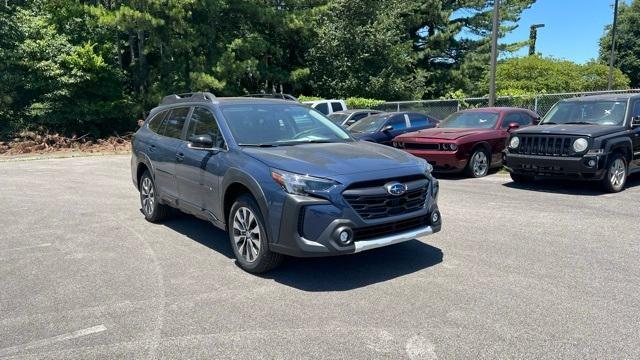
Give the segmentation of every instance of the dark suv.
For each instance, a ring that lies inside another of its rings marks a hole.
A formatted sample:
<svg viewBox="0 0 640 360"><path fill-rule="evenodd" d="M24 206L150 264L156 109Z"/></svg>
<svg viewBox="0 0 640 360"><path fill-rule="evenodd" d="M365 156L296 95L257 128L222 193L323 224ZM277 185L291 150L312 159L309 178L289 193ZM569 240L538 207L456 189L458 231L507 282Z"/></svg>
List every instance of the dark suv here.
<svg viewBox="0 0 640 360"><path fill-rule="evenodd" d="M133 181L140 192L142 211L148 220L154 222L162 220L175 208L212 222L215 226L228 231L231 244L239 265L248 272L264 272L278 265L284 255L304 257L349 254L406 241L440 231L441 219L437 206L438 182L431 175L432 168L426 161L389 147L358 141L317 111L291 101L249 98L216 98L207 92L180 96L174 95L165 98L160 106L154 109L134 138L131 162Z"/></svg>
<svg viewBox="0 0 640 360"><path fill-rule="evenodd" d="M604 189L609 192L618 192L623 190L629 173L640 171L640 94L623 94L621 95L609 95L591 96L560 101L550 110L538 126L529 127L513 132L509 140L506 152L506 165L514 181L519 183L532 181L537 176L541 176L600 181Z"/></svg>

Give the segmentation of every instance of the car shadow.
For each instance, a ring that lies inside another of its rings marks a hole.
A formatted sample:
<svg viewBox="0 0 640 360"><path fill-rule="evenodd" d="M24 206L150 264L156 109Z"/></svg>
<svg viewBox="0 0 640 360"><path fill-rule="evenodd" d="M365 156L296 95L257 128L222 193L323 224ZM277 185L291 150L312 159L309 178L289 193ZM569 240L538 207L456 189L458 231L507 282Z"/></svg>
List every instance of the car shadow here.
<svg viewBox="0 0 640 360"><path fill-rule="evenodd" d="M433 174L437 179L450 180L461 180L474 179L469 176L464 172L454 172L456 173L448 172L438 172L434 171ZM502 169L501 167L499 168L491 168L486 176L491 176L499 173Z"/></svg>
<svg viewBox="0 0 640 360"><path fill-rule="evenodd" d="M503 184L506 187L515 189L549 193L585 196L599 196L607 194L600 186L599 182L589 181L580 181L553 179L542 178L530 183L520 184L510 181ZM626 189L628 189L640 186L640 175L634 174L627 179Z"/></svg>
<svg viewBox="0 0 640 360"><path fill-rule="evenodd" d="M264 277L303 291L313 292L346 291L386 281L422 270L443 262L443 254L440 249L426 244L418 240L413 240L407 242L352 255L317 258L288 258L282 266L262 276Z"/></svg>
<svg viewBox="0 0 640 360"><path fill-rule="evenodd" d="M312 292L327 291L346 291L386 281L431 267L443 262L443 254L440 249L426 244L418 240L414 240L357 254L332 257L312 258L295 258L287 257L281 266L260 276L265 279L270 279L277 282L300 290ZM235 258L226 232L218 229L210 223L187 214L180 213L176 211L175 215L163 223L163 225L231 259Z"/></svg>
<svg viewBox="0 0 640 360"><path fill-rule="evenodd" d="M227 233L217 228L209 222L197 218L187 214L175 210L175 214L170 219L163 222L163 225L207 247L212 250L216 251L230 259L235 258Z"/></svg>

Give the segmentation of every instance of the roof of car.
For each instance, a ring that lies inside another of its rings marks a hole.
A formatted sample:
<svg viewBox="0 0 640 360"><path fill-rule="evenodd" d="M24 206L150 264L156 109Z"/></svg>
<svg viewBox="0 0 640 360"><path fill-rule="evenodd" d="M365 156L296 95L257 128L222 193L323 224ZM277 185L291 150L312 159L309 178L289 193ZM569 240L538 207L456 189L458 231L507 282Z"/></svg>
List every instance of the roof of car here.
<svg viewBox="0 0 640 360"><path fill-rule="evenodd" d="M523 111L521 110L531 111L531 110L523 108L511 107L484 107L482 108L477 108L461 110L461 112L497 112L495 113L510 111Z"/></svg>
<svg viewBox="0 0 640 360"><path fill-rule="evenodd" d="M577 97L561 100L567 102L595 101L601 100L618 101L625 101L632 98L636 98L640 97L640 93L624 93L620 94L605 94L586 96L581 97Z"/></svg>

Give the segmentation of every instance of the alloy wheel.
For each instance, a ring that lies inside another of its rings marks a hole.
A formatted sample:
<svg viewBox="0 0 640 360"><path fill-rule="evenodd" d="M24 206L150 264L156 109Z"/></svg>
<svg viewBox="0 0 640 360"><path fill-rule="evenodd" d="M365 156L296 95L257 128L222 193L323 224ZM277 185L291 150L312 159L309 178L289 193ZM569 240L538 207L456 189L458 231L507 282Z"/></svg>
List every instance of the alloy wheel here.
<svg viewBox="0 0 640 360"><path fill-rule="evenodd" d="M488 160L486 155L483 151L479 151L474 154L473 159L473 172L476 177L480 177L486 175L488 168Z"/></svg>
<svg viewBox="0 0 640 360"><path fill-rule="evenodd" d="M260 251L261 241L262 238L259 224L256 217L250 209L246 207L241 207L236 211L233 222L233 237L238 253L248 262L254 262L257 258Z"/></svg>
<svg viewBox="0 0 640 360"><path fill-rule="evenodd" d="M149 177L145 177L142 182L141 187L141 198L142 206L143 210L146 215L151 216L153 212L155 201L155 195L154 186L152 181Z"/></svg>
<svg viewBox="0 0 640 360"><path fill-rule="evenodd" d="M623 159L619 158L612 163L609 174L609 180L613 188L618 189L624 185L626 177L626 167Z"/></svg>

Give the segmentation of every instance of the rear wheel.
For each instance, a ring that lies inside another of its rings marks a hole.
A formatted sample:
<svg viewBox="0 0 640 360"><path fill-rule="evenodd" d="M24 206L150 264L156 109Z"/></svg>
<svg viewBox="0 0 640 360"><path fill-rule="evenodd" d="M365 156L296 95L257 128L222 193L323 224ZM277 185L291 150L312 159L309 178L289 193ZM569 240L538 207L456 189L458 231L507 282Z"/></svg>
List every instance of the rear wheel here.
<svg viewBox="0 0 640 360"><path fill-rule="evenodd" d="M149 172L145 171L140 179L139 187L142 212L147 220L151 222L159 222L165 219L169 216L171 209L167 206L160 203L154 182Z"/></svg>
<svg viewBox="0 0 640 360"><path fill-rule="evenodd" d="M471 156L467 165L466 172L468 176L476 178L484 177L488 174L490 166L490 153L485 149L480 148L475 150Z"/></svg>
<svg viewBox="0 0 640 360"><path fill-rule="evenodd" d="M251 196L245 194L238 197L232 207L230 213L228 223L230 241L237 261L240 267L246 271L252 273L264 273L280 265L283 259L283 255L276 253L270 251L263 217L257 204Z"/></svg>
<svg viewBox="0 0 640 360"><path fill-rule="evenodd" d="M520 184L530 183L531 182L535 180L534 176L520 174L510 173L510 176L513 181L514 182Z"/></svg>
<svg viewBox="0 0 640 360"><path fill-rule="evenodd" d="M627 177L628 173L627 164L625 157L621 153L617 153L612 155L611 159L609 160L607 170L604 178L602 181L602 185L605 191L613 193L619 192L623 190L626 184Z"/></svg>

